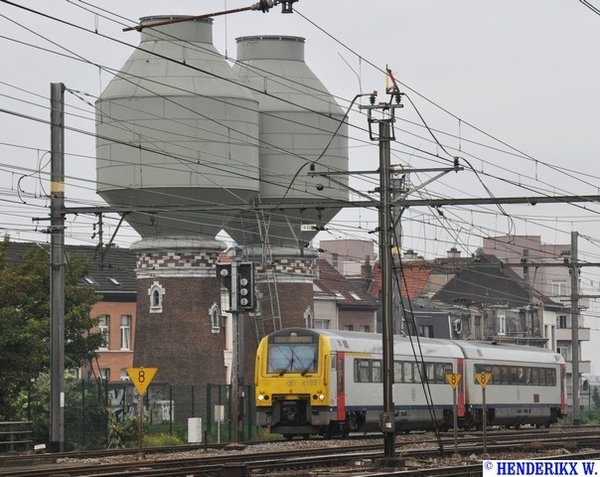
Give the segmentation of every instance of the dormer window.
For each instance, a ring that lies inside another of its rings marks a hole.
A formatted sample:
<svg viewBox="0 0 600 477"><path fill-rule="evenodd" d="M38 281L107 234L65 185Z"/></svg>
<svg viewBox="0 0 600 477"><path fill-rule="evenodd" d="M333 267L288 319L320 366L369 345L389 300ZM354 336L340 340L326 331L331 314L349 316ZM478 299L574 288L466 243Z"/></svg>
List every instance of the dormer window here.
<svg viewBox="0 0 600 477"><path fill-rule="evenodd" d="M162 313L163 309L163 297L165 293L165 290L159 282L155 281L149 289L148 293L150 301L150 313Z"/></svg>

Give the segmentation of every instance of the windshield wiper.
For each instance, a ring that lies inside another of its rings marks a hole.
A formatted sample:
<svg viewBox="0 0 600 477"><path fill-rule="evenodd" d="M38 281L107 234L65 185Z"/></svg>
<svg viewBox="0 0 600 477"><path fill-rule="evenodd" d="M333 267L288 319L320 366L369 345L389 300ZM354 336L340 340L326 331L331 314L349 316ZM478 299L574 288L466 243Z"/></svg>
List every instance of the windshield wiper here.
<svg viewBox="0 0 600 477"><path fill-rule="evenodd" d="M311 362L305 367L301 373L301 376L305 376L311 369L313 366L315 362L315 361L314 357Z"/></svg>

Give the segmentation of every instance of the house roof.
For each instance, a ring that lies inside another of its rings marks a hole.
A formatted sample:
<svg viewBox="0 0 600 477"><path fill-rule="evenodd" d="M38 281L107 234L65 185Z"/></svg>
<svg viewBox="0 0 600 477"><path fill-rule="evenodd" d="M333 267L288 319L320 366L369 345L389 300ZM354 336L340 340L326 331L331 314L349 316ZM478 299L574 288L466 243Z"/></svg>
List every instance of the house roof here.
<svg viewBox="0 0 600 477"><path fill-rule="evenodd" d="M65 245L64 248L66 264L73 255L82 255L89 260L90 266L87 274L81 285L95 287L98 293L105 295L112 294L129 294L137 292L136 270L136 253L128 249L114 248L103 249L102 254L95 246L87 246ZM10 242L8 249L8 261L14 264L20 262L31 248L42 246L37 244L17 242Z"/></svg>
<svg viewBox="0 0 600 477"><path fill-rule="evenodd" d="M545 295L532 288L517 274L511 269L503 266L502 262L496 257L492 255L479 254L467 265L462 267L454 277L431 298L450 304L483 305L505 305L509 307L522 307L530 304L533 299L547 306L560 306Z"/></svg>
<svg viewBox="0 0 600 477"><path fill-rule="evenodd" d="M363 308L376 309L378 305L371 295L355 287L353 283L336 270L329 262L323 259L317 259L318 276L314 283L319 290L316 295L328 296L338 300L338 306L341 308L347 307L352 308Z"/></svg>

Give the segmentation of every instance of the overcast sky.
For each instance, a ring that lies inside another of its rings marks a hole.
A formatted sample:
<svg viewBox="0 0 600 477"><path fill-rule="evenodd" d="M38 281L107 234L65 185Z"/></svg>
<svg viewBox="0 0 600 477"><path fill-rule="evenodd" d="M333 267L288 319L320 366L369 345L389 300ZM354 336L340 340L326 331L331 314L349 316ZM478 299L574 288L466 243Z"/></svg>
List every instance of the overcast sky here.
<svg viewBox="0 0 600 477"><path fill-rule="evenodd" d="M418 168L447 167L455 155L466 170L444 176L415 191L409 198L448 197L511 197L527 195L600 195L600 15L577 0L430 1L426 0L300 0L293 5L297 13L284 15L277 6L270 13L248 12L215 18L213 30L215 47L230 60L236 60L236 37L266 34L296 35L306 38L306 61L345 110L356 93L376 90L383 95L385 84L383 71L389 65L406 95L396 123L397 143L392 146L393 162ZM22 0L15 2L43 15L0 1L0 231L10 233L13 239L46 241L50 238L39 231L48 223L44 219L37 228L31 217L48 218L47 179L49 168L49 84L62 81L67 86L67 125L83 132L67 132L66 148L67 197L71 205L102 205L95 191L95 155L93 103L111 78L111 71L120 68L139 41L139 32L122 32L123 26L136 24L140 17L155 15L195 15L247 6L242 0L96 1ZM580 232L580 258L600 263L600 205L540 205L530 206L445 207L441 212L411 207L403 216L404 249L412 248L427 259L442 255L454 245L466 255L475 251L484 235L540 235L543 242L569 244L571 231ZM378 145L368 140L366 117L355 106L350 115L350 167L354 170L377 169ZM348 209L340 213L319 238L372 238L377 219L375 211ZM69 217L68 239L74 243L94 244L93 217ZM588 266L583 284L587 293L600 293L600 270ZM592 312L585 320L596 342L600 333L598 315ZM124 246L137 239L131 229L118 232L116 242ZM422 173L409 176L415 189L434 175ZM354 186L364 192L375 187L375 181L361 182L353 178ZM108 234L113 232L115 221L111 221ZM591 2L600 9L600 0Z"/></svg>

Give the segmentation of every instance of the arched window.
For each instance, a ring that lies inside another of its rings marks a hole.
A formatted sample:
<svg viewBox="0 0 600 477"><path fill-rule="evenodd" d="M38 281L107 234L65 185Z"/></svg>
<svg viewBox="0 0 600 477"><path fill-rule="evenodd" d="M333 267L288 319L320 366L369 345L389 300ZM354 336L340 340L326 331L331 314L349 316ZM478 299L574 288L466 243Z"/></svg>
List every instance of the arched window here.
<svg viewBox="0 0 600 477"><path fill-rule="evenodd" d="M307 307L303 315L305 322L305 323L306 328L310 328L308 329L314 328L314 316L312 310L308 307Z"/></svg>
<svg viewBox="0 0 600 477"><path fill-rule="evenodd" d="M155 281L149 289L148 293L150 301L150 313L162 313L163 301L163 297L165 293L165 290L159 282Z"/></svg>
<svg viewBox="0 0 600 477"><path fill-rule="evenodd" d="M211 333L220 333L221 326L220 325L221 321L220 310L217 304L213 302L213 305L208 310L211 322Z"/></svg>

